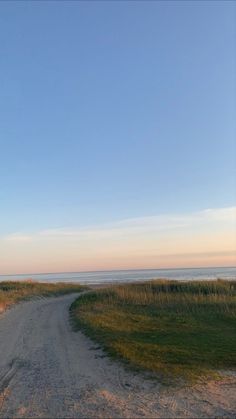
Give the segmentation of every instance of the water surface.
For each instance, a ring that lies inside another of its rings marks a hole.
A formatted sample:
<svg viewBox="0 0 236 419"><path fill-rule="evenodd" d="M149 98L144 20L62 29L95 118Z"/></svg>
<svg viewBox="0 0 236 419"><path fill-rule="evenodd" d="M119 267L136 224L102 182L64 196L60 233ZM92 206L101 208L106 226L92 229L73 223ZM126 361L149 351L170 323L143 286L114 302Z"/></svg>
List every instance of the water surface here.
<svg viewBox="0 0 236 419"><path fill-rule="evenodd" d="M98 284L106 282L108 283L115 282L127 282L140 281L159 278L163 278L179 280L213 280L219 278L230 280L231 279L236 280L236 267L223 267L217 268L209 268L163 269L124 270L102 271L89 272L55 273L30 274L12 275L0 275L0 281L7 280L20 280L31 279L42 282L72 282L84 284Z"/></svg>

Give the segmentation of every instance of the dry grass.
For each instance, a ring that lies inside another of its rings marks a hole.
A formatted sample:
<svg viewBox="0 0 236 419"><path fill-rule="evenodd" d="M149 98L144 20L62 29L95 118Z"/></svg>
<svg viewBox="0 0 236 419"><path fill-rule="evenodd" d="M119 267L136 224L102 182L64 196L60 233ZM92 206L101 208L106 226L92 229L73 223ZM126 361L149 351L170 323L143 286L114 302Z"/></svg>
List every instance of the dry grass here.
<svg viewBox="0 0 236 419"><path fill-rule="evenodd" d="M144 283L115 286L97 291L83 296L73 303L72 308L77 326L83 330L94 339L101 343L111 356L119 357L136 367L143 368L153 372L157 372L163 376L180 376L191 379L211 374L219 369L232 368L236 367L236 282L218 280L214 281L184 282L161 280L157 280Z"/></svg>
<svg viewBox="0 0 236 419"><path fill-rule="evenodd" d="M29 281L5 281L0 283L0 313L4 311L10 305L23 300L30 298L34 296L52 296L65 294L75 292L79 292L87 288L80 285L73 284L57 283L52 284Z"/></svg>

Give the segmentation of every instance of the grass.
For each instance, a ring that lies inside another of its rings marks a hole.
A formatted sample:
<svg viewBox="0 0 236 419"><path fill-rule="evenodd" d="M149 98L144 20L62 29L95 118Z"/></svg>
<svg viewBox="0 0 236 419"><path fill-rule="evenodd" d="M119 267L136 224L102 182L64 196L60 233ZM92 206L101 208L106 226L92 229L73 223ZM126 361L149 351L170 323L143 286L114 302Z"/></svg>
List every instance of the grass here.
<svg viewBox="0 0 236 419"><path fill-rule="evenodd" d="M236 367L236 282L219 280L215 281L184 282L161 280L157 280L144 283L115 286L105 289L101 289L82 296L73 303L71 307L76 326L100 344L110 355L124 360L131 366L157 373L164 379L179 377L189 380L194 380L211 375L216 375L217 371Z"/></svg>
<svg viewBox="0 0 236 419"><path fill-rule="evenodd" d="M79 292L87 288L80 285L73 284L57 283L52 284L29 281L5 281L0 283L0 313L4 311L8 306L21 300L27 299L34 296L52 296L66 294L74 292Z"/></svg>

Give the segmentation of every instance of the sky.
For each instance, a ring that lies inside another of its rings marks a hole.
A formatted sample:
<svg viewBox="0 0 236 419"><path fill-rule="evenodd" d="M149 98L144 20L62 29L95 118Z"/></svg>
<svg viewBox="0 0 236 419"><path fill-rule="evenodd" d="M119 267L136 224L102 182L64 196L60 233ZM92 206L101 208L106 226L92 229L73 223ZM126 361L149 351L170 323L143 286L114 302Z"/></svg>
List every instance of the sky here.
<svg viewBox="0 0 236 419"><path fill-rule="evenodd" d="M0 274L116 269L215 266L236 266L236 57L235 50L236 28L236 5L233 1L154 1L74 1L0 2Z"/></svg>

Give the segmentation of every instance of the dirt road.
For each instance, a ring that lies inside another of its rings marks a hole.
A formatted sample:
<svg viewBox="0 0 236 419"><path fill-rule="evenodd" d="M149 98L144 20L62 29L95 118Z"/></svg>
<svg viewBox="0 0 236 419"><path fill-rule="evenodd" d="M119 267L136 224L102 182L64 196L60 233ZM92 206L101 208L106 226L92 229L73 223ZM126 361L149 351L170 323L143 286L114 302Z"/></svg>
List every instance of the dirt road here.
<svg viewBox="0 0 236 419"><path fill-rule="evenodd" d="M234 417L236 410L235 396L236 392L236 383L235 376L231 375L217 383L211 382L204 386L199 385L192 388L183 389L164 388L156 382L145 379L139 374L128 372L117 362L110 361L97 346L79 332L73 332L70 324L68 308L76 295L70 295L56 298L41 299L19 304L4 313L0 318L0 417L102 417L204 417L221 416Z"/></svg>

